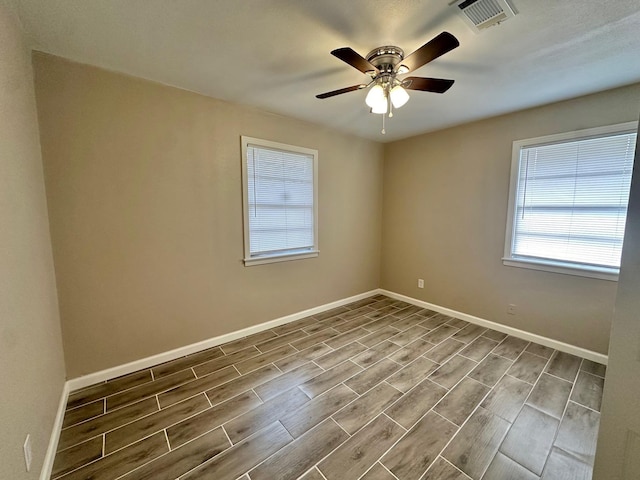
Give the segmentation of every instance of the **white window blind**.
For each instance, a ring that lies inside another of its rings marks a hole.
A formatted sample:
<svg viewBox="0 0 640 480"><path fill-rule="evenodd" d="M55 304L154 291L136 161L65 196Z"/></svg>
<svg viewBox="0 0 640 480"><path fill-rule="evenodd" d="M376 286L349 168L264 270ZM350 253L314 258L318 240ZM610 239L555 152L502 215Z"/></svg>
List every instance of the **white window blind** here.
<svg viewBox="0 0 640 480"><path fill-rule="evenodd" d="M309 152L292 150L248 142L246 146L245 162L246 192L245 221L248 232L248 251L244 255L250 259L304 254L317 251L316 241L315 170L316 155L313 151Z"/></svg>
<svg viewBox="0 0 640 480"><path fill-rule="evenodd" d="M513 229L511 251L511 259L550 260L582 268L609 269L617 272L620 262L637 134L633 132L623 132L542 144L527 145L520 148L517 188L513 210Z"/></svg>

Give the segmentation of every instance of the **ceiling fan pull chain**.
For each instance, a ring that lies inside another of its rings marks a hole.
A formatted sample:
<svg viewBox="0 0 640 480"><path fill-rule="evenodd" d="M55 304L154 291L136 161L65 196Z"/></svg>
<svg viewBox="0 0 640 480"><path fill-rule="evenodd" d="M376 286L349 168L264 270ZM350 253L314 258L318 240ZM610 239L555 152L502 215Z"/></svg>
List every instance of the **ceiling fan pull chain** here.
<svg viewBox="0 0 640 480"><path fill-rule="evenodd" d="M381 134L386 134L385 127L385 119L386 115L383 114L382 117L382 127Z"/></svg>

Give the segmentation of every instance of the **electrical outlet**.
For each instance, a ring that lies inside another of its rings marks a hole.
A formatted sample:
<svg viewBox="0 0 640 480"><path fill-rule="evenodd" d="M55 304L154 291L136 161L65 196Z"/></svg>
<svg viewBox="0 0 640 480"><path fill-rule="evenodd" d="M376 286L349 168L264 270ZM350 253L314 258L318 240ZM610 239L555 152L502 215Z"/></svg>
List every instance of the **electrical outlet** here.
<svg viewBox="0 0 640 480"><path fill-rule="evenodd" d="M515 315L516 313L516 305L514 304L509 304L507 308L507 313L510 315Z"/></svg>
<svg viewBox="0 0 640 480"><path fill-rule="evenodd" d="M418 279L418 288L424 288L424 280L422 279Z"/></svg>
<svg viewBox="0 0 640 480"><path fill-rule="evenodd" d="M28 472L30 471L32 459L32 450L31 443L30 434L28 434L24 443L23 447L25 460L26 470Z"/></svg>

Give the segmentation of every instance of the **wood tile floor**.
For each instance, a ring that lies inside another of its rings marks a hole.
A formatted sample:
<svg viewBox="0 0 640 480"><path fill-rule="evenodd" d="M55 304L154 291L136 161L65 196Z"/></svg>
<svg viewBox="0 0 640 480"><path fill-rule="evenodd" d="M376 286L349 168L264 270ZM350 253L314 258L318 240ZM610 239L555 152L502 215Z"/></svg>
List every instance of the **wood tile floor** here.
<svg viewBox="0 0 640 480"><path fill-rule="evenodd" d="M480 480L591 479L605 366L379 295L72 393L69 398L52 479L257 480L301 479L306 480Z"/></svg>

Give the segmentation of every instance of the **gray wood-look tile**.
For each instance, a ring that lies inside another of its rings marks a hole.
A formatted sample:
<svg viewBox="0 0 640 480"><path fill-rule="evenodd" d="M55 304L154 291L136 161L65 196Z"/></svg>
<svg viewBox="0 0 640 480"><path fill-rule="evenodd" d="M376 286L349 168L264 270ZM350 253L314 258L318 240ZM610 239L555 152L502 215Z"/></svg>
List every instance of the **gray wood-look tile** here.
<svg viewBox="0 0 640 480"><path fill-rule="evenodd" d="M542 475L541 480L592 480L592 467L589 465L580 461L566 452L554 447L551 452Z"/></svg>
<svg viewBox="0 0 640 480"><path fill-rule="evenodd" d="M347 312L350 310L344 306L340 306L314 315L312 316L317 320L322 321Z"/></svg>
<svg viewBox="0 0 640 480"><path fill-rule="evenodd" d="M298 479L311 480L476 480L537 479L545 460L544 480L590 479L597 435L604 366L378 294L341 307L73 392L67 407L52 479L189 480L212 477L218 480Z"/></svg>
<svg viewBox="0 0 640 480"><path fill-rule="evenodd" d="M536 343L532 343L524 350L529 353L537 355L547 359L551 358L554 351L553 349Z"/></svg>
<svg viewBox="0 0 640 480"><path fill-rule="evenodd" d="M591 360L583 359L580 369L588 373L599 376L604 378L606 373L606 366L592 361Z"/></svg>
<svg viewBox="0 0 640 480"><path fill-rule="evenodd" d="M210 374L216 371L232 365L235 363L257 356L261 353L255 346L250 346L243 349L219 358L201 364L193 368L197 376L200 377Z"/></svg>
<svg viewBox="0 0 640 480"><path fill-rule="evenodd" d="M81 390L76 392L70 392L66 407L68 409L74 408L79 406L119 392L151 382L152 378L150 370L143 370L113 380L108 382L104 382Z"/></svg>
<svg viewBox="0 0 640 480"><path fill-rule="evenodd" d="M317 469L318 468L314 468L307 473L298 480L325 480L324 478ZM250 480L248 476L247 475L247 480ZM239 479L242 480L246 480L244 479Z"/></svg>
<svg viewBox="0 0 640 480"><path fill-rule="evenodd" d="M125 425L118 428L107 433L105 437L105 454L109 454L127 445L166 428L210 407L209 403L205 395L202 393L198 395Z"/></svg>
<svg viewBox="0 0 640 480"><path fill-rule="evenodd" d="M386 414L405 428L409 429L443 397L447 393L446 389L426 379L419 384L405 395L393 405L386 410Z"/></svg>
<svg viewBox="0 0 640 480"><path fill-rule="evenodd" d="M461 382L452 389L434 408L435 411L460 427L464 423L474 410L487 394L490 388L470 378L464 378Z"/></svg>
<svg viewBox="0 0 640 480"><path fill-rule="evenodd" d="M309 327L316 326L319 322L315 318L307 317L302 319L279 326L271 329L275 333L280 336L294 331L300 329L306 330Z"/></svg>
<svg viewBox="0 0 640 480"><path fill-rule="evenodd" d="M466 474L475 480L479 480L492 460L510 425L507 421L479 407L459 431L441 455Z"/></svg>
<svg viewBox="0 0 640 480"><path fill-rule="evenodd" d="M352 342L334 351L324 355L316 359L314 362L323 368L328 369L332 368L343 362L364 351L367 350L367 347L357 342Z"/></svg>
<svg viewBox="0 0 640 480"><path fill-rule="evenodd" d="M329 346L332 348L337 349L351 342L372 333L360 327L355 329L354 329L333 338L325 342Z"/></svg>
<svg viewBox="0 0 640 480"><path fill-rule="evenodd" d="M461 330L453 335L453 338L464 343L470 343L486 331L486 328L478 326L479 325L469 324Z"/></svg>
<svg viewBox="0 0 640 480"><path fill-rule="evenodd" d="M418 325L415 325L393 336L388 340L402 347L403 347L414 341L418 338L428 333L428 330Z"/></svg>
<svg viewBox="0 0 640 480"><path fill-rule="evenodd" d="M499 452L498 452L491 463L483 477L483 480L495 480L499 479L520 480L538 480L539 477L508 457Z"/></svg>
<svg viewBox="0 0 640 480"><path fill-rule="evenodd" d="M310 380L299 385L299 388L311 398L313 398L321 394L342 382L362 371L362 368L350 361L346 361L330 369Z"/></svg>
<svg viewBox="0 0 640 480"><path fill-rule="evenodd" d="M202 436L163 455L122 477L118 480L173 480L185 473L212 459L231 446L222 428L218 427Z"/></svg>
<svg viewBox="0 0 640 480"><path fill-rule="evenodd" d="M247 390L258 386L280 375L280 371L274 365L270 364L237 378L229 382L223 384L205 392L211 403L214 405L229 399ZM163 404L163 397L159 396L161 407Z"/></svg>
<svg viewBox="0 0 640 480"><path fill-rule="evenodd" d="M511 423L515 420L532 388L532 386L513 377L508 376L504 376L498 383L480 406Z"/></svg>
<svg viewBox="0 0 640 480"><path fill-rule="evenodd" d="M381 463L386 467L397 477L401 480L419 480L451 438L457 432L457 427L433 412L429 412L381 459Z"/></svg>
<svg viewBox="0 0 640 480"><path fill-rule="evenodd" d="M265 353L269 351L277 348L291 343L302 338L306 338L308 335L307 333L301 330L296 331L272 338L264 342L255 345L261 352Z"/></svg>
<svg viewBox="0 0 640 480"><path fill-rule="evenodd" d="M546 374L543 374L534 388L527 402L529 404L541 411L550 415L558 419L562 417L564 410L572 388L572 384L568 382Z"/></svg>
<svg viewBox="0 0 640 480"><path fill-rule="evenodd" d="M285 358L274 362L277 367L285 373L296 368L301 366L326 354L333 351L330 347L323 343L319 343Z"/></svg>
<svg viewBox="0 0 640 480"><path fill-rule="evenodd" d="M266 330L249 336L241 338L237 340L223 344L221 348L226 355L228 355L273 338L277 337L276 333L270 330Z"/></svg>
<svg viewBox="0 0 640 480"><path fill-rule="evenodd" d="M556 351L547 367L545 371L548 373L573 383L581 363L581 359L573 355L564 352Z"/></svg>
<svg viewBox="0 0 640 480"><path fill-rule="evenodd" d="M507 334L493 330L490 329L485 332L481 335L483 336L490 339L495 341L500 342L506 338Z"/></svg>
<svg viewBox="0 0 640 480"><path fill-rule="evenodd" d="M438 368L429 378L440 385L448 389L452 388L458 382L478 364L469 359L456 355L443 365Z"/></svg>
<svg viewBox="0 0 640 480"><path fill-rule="evenodd" d="M315 377L323 372L321 368L310 362L275 378L255 388L255 391L264 402L298 385Z"/></svg>
<svg viewBox="0 0 640 480"><path fill-rule="evenodd" d="M597 435L600 418L600 414L575 403L569 402L564 416L562 420L554 446L558 447L584 463L592 466L594 458L597 440Z"/></svg>
<svg viewBox="0 0 640 480"><path fill-rule="evenodd" d="M367 306L363 306L358 308L352 309L347 312L341 313L340 315L343 319L348 320L365 315L365 314L370 313L376 311L372 308Z"/></svg>
<svg viewBox="0 0 640 480"><path fill-rule="evenodd" d="M463 329L468 326L470 325L470 323L466 321L456 318L452 318L446 323L449 325L459 329Z"/></svg>
<svg viewBox="0 0 640 480"><path fill-rule="evenodd" d="M340 384L328 391L322 395L316 397L301 407L289 413L281 418L280 421L295 439L354 400L358 398L358 395L344 385Z"/></svg>
<svg viewBox="0 0 640 480"><path fill-rule="evenodd" d="M434 345L427 341L422 339L417 339L388 356L392 361L402 364L408 364L427 352L434 348Z"/></svg>
<svg viewBox="0 0 640 480"><path fill-rule="evenodd" d="M383 359L388 355L385 351L386 350L390 352L394 351L400 348L400 347L388 341L384 341L361 353L352 358L352 361L363 368L367 368Z"/></svg>
<svg viewBox="0 0 640 480"><path fill-rule="evenodd" d="M103 439L101 435L87 441L61 451L56 455L52 471L52 478L58 477L74 470L102 457L103 449Z"/></svg>
<svg viewBox="0 0 640 480"><path fill-rule="evenodd" d="M262 403L254 392L250 390L237 396L206 410L201 413L180 422L172 426L167 429L167 435L172 449L184 444L206 432L210 431L230 420L261 405Z"/></svg>
<svg viewBox="0 0 640 480"><path fill-rule="evenodd" d="M339 335L340 331L333 328L328 328L312 334L308 336L295 341L290 344L298 350L303 350L310 347L314 345L320 344L326 340L333 338Z"/></svg>
<svg viewBox="0 0 640 480"><path fill-rule="evenodd" d="M422 338L427 341L434 344L438 344L460 331L459 330L449 325L441 325L441 326L425 334Z"/></svg>
<svg viewBox="0 0 640 480"><path fill-rule="evenodd" d="M331 419L327 419L295 441L287 445L252 471L250 475L252 480L295 480L346 440L349 436Z"/></svg>
<svg viewBox="0 0 640 480"><path fill-rule="evenodd" d="M382 454L402 436L404 430L386 416L380 415L339 447L318 465L320 471L329 480L357 479L362 475L379 459Z"/></svg>
<svg viewBox="0 0 640 480"><path fill-rule="evenodd" d="M388 470L379 463L377 463L359 480L397 480L395 476L391 474Z"/></svg>
<svg viewBox="0 0 640 480"><path fill-rule="evenodd" d="M506 437L499 451L537 475L541 475L548 455L552 447L559 423L557 419L529 406L525 405Z"/></svg>
<svg viewBox="0 0 640 480"><path fill-rule="evenodd" d="M85 404L79 407L66 411L64 415L62 428L66 428L81 422L88 420L104 413L105 407L105 402L104 398L99 400Z"/></svg>
<svg viewBox="0 0 640 480"><path fill-rule="evenodd" d="M582 405L599 412L601 407L604 382L604 378L583 371L579 371L571 396L571 400Z"/></svg>
<svg viewBox="0 0 640 480"><path fill-rule="evenodd" d="M245 472L251 469L289 443L293 439L280 423L276 422L240 443L228 449L189 473L181 477L180 480L200 480L208 478L219 480L235 480Z"/></svg>
<svg viewBox="0 0 640 480"><path fill-rule="evenodd" d="M348 433L352 435L370 421L381 413L390 405L403 395L402 393L389 385L385 383L381 383L345 407L337 413L333 415L333 419Z"/></svg>
<svg viewBox="0 0 640 480"><path fill-rule="evenodd" d="M155 379L186 369L190 368L225 355L220 347L215 347L190 355L186 356L164 363L152 368L152 371Z"/></svg>
<svg viewBox="0 0 640 480"><path fill-rule="evenodd" d="M453 318L442 314L437 314L423 321L419 325L431 330L435 329L445 324Z"/></svg>
<svg viewBox="0 0 640 480"><path fill-rule="evenodd" d="M530 353L524 352L513 364L507 372L509 375L531 384L535 384L535 383L542 372L547 362L547 359Z"/></svg>
<svg viewBox="0 0 640 480"><path fill-rule="evenodd" d="M394 316L400 319L416 314L424 310L420 307L413 305L409 305L404 308L398 311L393 313Z"/></svg>
<svg viewBox="0 0 640 480"><path fill-rule="evenodd" d="M290 345L286 344L270 350L265 353L259 355L241 362L233 364L234 366L240 374L245 374L293 354L298 351Z"/></svg>
<svg viewBox="0 0 640 480"><path fill-rule="evenodd" d="M427 377L438 368L438 364L423 357L419 357L388 378L386 382L402 392L407 392Z"/></svg>
<svg viewBox="0 0 640 480"><path fill-rule="evenodd" d="M332 327L340 333L345 333L345 332L362 326L364 328L368 330L369 329L364 326L373 322L376 322L369 317L364 315L356 317L346 321L346 322L339 325Z"/></svg>
<svg viewBox="0 0 640 480"><path fill-rule="evenodd" d="M152 436L131 445L92 463L90 463L70 473L59 478L66 480L112 480L169 451L164 433L160 432Z"/></svg>
<svg viewBox="0 0 640 480"><path fill-rule="evenodd" d="M419 325L418 324L424 321L426 317L416 314L410 316L399 319L392 317L396 319L391 325L395 328L401 331L406 331L406 330L415 326L419 326L424 329L423 334L429 330Z"/></svg>
<svg viewBox="0 0 640 480"><path fill-rule="evenodd" d="M161 393L159 397L160 404L162 408L166 407L207 390L223 384L241 376L233 366L228 366L203 377L190 381Z"/></svg>
<svg viewBox="0 0 640 480"><path fill-rule="evenodd" d="M528 345L529 342L525 340L515 337L509 336L503 340L493 351L494 354L499 355L513 361L517 359L517 358Z"/></svg>
<svg viewBox="0 0 640 480"><path fill-rule="evenodd" d="M486 355L494 349L498 344L498 343L483 336L480 336L474 340L460 352L460 354L477 362L479 362L486 357Z"/></svg>
<svg viewBox="0 0 640 480"><path fill-rule="evenodd" d="M390 326L386 326L381 328L366 336L361 338L359 342L368 347L371 347L400 333L400 331ZM425 333L426 329L422 332Z"/></svg>
<svg viewBox="0 0 640 480"><path fill-rule="evenodd" d="M424 354L425 357L436 362L437 363L442 364L448 360L452 356L460 350L465 347L465 344L454 339L447 339Z"/></svg>
<svg viewBox="0 0 640 480"><path fill-rule="evenodd" d="M469 480L470 478L440 456L432 465L426 473L422 480Z"/></svg>
<svg viewBox="0 0 640 480"><path fill-rule="evenodd" d="M290 392L285 392L267 401L263 404L241 415L225 424L224 428L228 435L231 441L235 444L273 423L285 416L291 411L303 405L309 401L308 397L298 389L295 389Z"/></svg>
<svg viewBox="0 0 640 480"><path fill-rule="evenodd" d="M346 385L360 395L361 395L382 381L401 368L398 364L386 358L379 362L372 366L371 366L344 382Z"/></svg>
<svg viewBox="0 0 640 480"><path fill-rule="evenodd" d="M468 376L490 387L494 386L512 365L512 362L502 357L490 353Z"/></svg>
<svg viewBox="0 0 640 480"><path fill-rule="evenodd" d="M178 372L144 384L106 398L107 412L139 400L139 399L151 396L169 390L186 383L196 378L191 369Z"/></svg>
<svg viewBox="0 0 640 480"><path fill-rule="evenodd" d="M58 450L62 450L74 445L85 441L95 436L100 435L119 426L145 416L158 410L157 402L155 398L148 398L141 401L123 408L94 418L66 429L62 430L58 444Z"/></svg>

